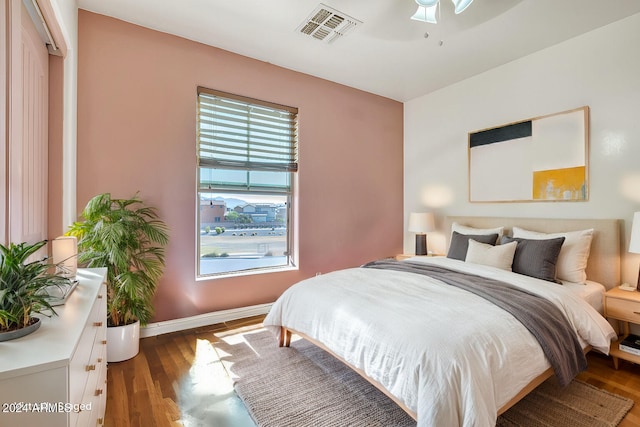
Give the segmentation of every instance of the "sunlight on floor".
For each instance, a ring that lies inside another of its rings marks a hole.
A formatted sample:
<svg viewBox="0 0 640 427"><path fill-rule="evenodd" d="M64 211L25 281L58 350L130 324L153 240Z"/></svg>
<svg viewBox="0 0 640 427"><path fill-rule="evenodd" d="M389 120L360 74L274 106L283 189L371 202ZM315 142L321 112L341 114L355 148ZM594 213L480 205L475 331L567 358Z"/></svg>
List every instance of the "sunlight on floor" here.
<svg viewBox="0 0 640 427"><path fill-rule="evenodd" d="M182 415L182 421L185 427L213 426L220 427L242 427L254 425L243 404L234 392L233 383L217 353L210 341L205 339L197 339L195 356L191 367L187 375L182 378L178 390L178 399Z"/></svg>
<svg viewBox="0 0 640 427"><path fill-rule="evenodd" d="M208 340L198 339L196 343L196 349L195 358L189 372L193 385L193 393L196 395L221 395L233 392L233 385L231 381L226 381L220 374L225 374L220 369L222 363L219 359L216 351ZM215 381L211 381L212 377Z"/></svg>
<svg viewBox="0 0 640 427"><path fill-rule="evenodd" d="M245 338L248 335L262 331L258 330L254 332L233 335L227 336L220 339L227 344L233 346L241 344L245 345L249 348L259 357L260 355Z"/></svg>

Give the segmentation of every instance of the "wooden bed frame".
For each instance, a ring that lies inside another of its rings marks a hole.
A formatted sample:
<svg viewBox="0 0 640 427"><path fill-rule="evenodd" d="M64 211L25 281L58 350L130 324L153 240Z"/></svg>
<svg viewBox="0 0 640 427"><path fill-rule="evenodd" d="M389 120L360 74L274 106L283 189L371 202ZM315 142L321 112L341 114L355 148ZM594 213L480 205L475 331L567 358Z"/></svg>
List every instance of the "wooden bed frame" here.
<svg viewBox="0 0 640 427"><path fill-rule="evenodd" d="M446 218L444 226L448 237L452 222L471 227L486 228L505 227L504 234L510 236L512 227L516 226L534 231L549 233L568 231L575 231L593 228L594 232L587 271L588 279L601 283L608 289L617 286L620 282L620 258L621 244L620 233L621 221L616 219L555 219L478 217L455 216ZM363 370L354 367L320 342L306 335L282 326L279 335L279 347L290 347L292 334L295 334L321 348L352 369L392 400L417 422L417 414L389 392L378 382L368 377ZM498 410L498 415L505 412L546 380L554 375L552 368L548 368L528 384L515 396ZM592 347L586 347L585 353L590 351Z"/></svg>

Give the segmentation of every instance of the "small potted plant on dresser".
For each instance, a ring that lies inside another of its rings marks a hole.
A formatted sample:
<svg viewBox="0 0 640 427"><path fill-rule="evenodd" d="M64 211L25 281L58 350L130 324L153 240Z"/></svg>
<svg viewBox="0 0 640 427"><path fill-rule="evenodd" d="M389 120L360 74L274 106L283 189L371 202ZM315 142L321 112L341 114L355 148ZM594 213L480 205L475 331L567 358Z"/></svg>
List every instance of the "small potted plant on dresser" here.
<svg viewBox="0 0 640 427"><path fill-rule="evenodd" d="M30 261L30 257L47 244L46 240L31 244L25 242L17 244L11 243L7 246L0 245L0 341L5 341L22 337L35 331L41 326L41 319L32 315L37 314L48 316L56 314L49 300L50 296L47 290L53 287L69 286L69 279L50 272L52 267L47 258L40 258Z"/></svg>
<svg viewBox="0 0 640 427"><path fill-rule="evenodd" d="M153 301L159 279L163 273L165 262L164 246L168 243L168 229L165 223L159 219L156 209L145 205L136 195L128 199L112 199L110 193L102 193L89 200L81 215L83 220L74 223L66 234L78 237L78 262L89 267L107 267L107 362L115 362L130 359L139 352L139 344L140 326L147 325L153 314Z"/></svg>

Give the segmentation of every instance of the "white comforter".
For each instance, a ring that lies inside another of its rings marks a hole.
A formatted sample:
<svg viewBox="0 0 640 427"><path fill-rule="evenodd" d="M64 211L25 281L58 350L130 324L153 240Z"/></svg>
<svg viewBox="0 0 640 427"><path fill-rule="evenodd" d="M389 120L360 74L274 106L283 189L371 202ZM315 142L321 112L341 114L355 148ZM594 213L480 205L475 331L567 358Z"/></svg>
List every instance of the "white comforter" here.
<svg viewBox="0 0 640 427"><path fill-rule="evenodd" d="M277 334L281 325L304 334L322 343L354 367L361 369L417 414L418 426L430 427L463 426L495 426L498 410L534 378L550 367L535 338L511 315L480 297L421 275L380 269L354 268L329 273L305 280L291 287L276 301L263 324ZM411 261L428 262L505 281L545 297L558 306L574 328L582 343L608 354L610 342L616 335L609 323L591 306L560 285L497 269L444 258L415 258Z"/></svg>

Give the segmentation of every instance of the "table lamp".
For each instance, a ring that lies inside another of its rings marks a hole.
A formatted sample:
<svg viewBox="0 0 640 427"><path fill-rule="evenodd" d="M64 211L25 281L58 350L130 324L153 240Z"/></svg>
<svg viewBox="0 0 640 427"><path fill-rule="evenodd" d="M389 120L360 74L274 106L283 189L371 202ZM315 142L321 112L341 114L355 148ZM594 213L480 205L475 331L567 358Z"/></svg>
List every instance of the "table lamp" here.
<svg viewBox="0 0 640 427"><path fill-rule="evenodd" d="M408 231L416 233L416 240L415 255L427 255L427 242L426 233L435 230L434 217L432 213L415 213L410 213Z"/></svg>
<svg viewBox="0 0 640 427"><path fill-rule="evenodd" d="M75 278L77 270L77 239L73 236L61 236L56 238L52 242L52 253L53 263L56 267L57 273L64 277Z"/></svg>

